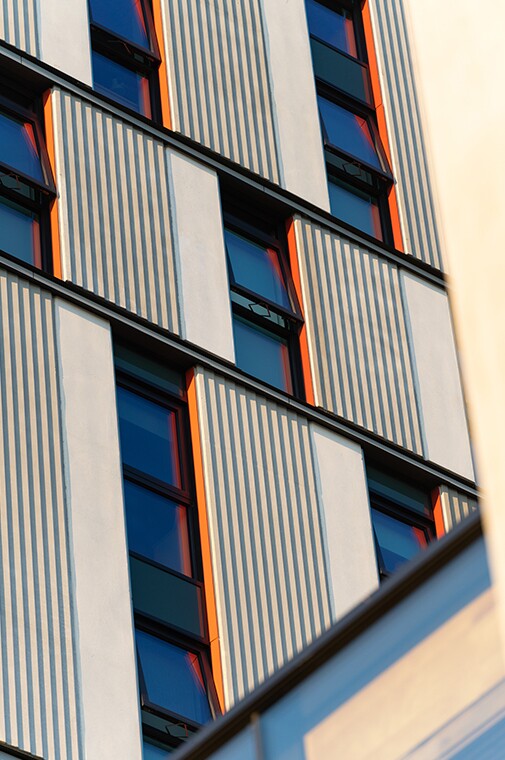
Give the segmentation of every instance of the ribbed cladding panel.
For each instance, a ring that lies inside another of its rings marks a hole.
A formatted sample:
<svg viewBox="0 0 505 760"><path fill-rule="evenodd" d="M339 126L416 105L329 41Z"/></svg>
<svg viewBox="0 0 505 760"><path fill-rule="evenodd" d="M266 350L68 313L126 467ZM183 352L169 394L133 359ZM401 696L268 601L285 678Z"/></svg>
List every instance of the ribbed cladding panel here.
<svg viewBox="0 0 505 760"><path fill-rule="evenodd" d="M49 295L0 269L0 417L2 421L0 442L0 740L48 760L76 760L80 757L76 700L76 670L74 661L68 553L62 470L62 447L59 412L52 304Z"/></svg>
<svg viewBox="0 0 505 760"><path fill-rule="evenodd" d="M196 375L209 527L227 707L249 692L330 625L330 601L314 468L307 421L286 409L214 374L198 370Z"/></svg>
<svg viewBox="0 0 505 760"><path fill-rule="evenodd" d="M453 489L443 486L439 488L442 507L442 511L445 529L449 531L471 514L479 510L477 501L468 497Z"/></svg>
<svg viewBox="0 0 505 760"><path fill-rule="evenodd" d="M0 0L0 39L33 56L39 56L39 52L37 18L37 4L36 0Z"/></svg>
<svg viewBox="0 0 505 760"><path fill-rule="evenodd" d="M265 46L259 0L162 0L165 20L166 41L172 86L171 103L173 128L260 175L278 183L279 176Z"/></svg>
<svg viewBox="0 0 505 760"><path fill-rule="evenodd" d="M60 234L63 277L175 333L179 331L176 288L176 271L170 225L168 174L166 151L163 144L96 107L64 91L56 90L52 93L59 195Z"/></svg>
<svg viewBox="0 0 505 760"><path fill-rule="evenodd" d="M308 337L316 399L318 405L416 453L423 454L422 439L397 268L389 262L351 242L305 220L296 219L295 223Z"/></svg>
<svg viewBox="0 0 505 760"><path fill-rule="evenodd" d="M398 199L406 252L440 269L442 265L439 236L437 232L435 208L430 182L426 149L422 129L420 108L414 80L412 59L407 34L405 14L402 0L369 0L376 49L381 77L382 93L392 155L394 174L398 183Z"/></svg>

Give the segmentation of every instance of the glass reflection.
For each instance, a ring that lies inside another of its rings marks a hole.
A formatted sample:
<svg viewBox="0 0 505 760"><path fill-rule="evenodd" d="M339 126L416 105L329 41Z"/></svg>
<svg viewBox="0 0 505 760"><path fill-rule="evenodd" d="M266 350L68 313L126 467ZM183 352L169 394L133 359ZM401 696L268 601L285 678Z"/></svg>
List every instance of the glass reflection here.
<svg viewBox="0 0 505 760"><path fill-rule="evenodd" d="M42 263L41 258L39 219L38 215L0 196L0 249L22 261L41 267Z"/></svg>
<svg viewBox="0 0 505 760"><path fill-rule="evenodd" d="M23 122L0 111L0 161L13 169L17 170L41 183L45 182L34 132L33 127L29 122Z"/></svg>
<svg viewBox="0 0 505 760"><path fill-rule="evenodd" d="M237 367L267 383L292 394L292 385L288 346L287 341L271 332L234 315L233 320L234 341Z"/></svg>
<svg viewBox="0 0 505 760"><path fill-rule="evenodd" d="M319 109L329 143L333 146L340 149L379 170L382 168L372 137L370 129L365 119L333 102L318 95Z"/></svg>
<svg viewBox="0 0 505 760"><path fill-rule="evenodd" d="M93 80L96 91L129 108L151 119L151 111L149 83L146 77L98 53L92 52L93 64Z"/></svg>
<svg viewBox="0 0 505 760"><path fill-rule="evenodd" d="M372 521L380 555L379 561L382 569L388 572L393 572L404 563L411 559L427 546L427 541L425 533L421 528L408 524L372 508Z"/></svg>
<svg viewBox="0 0 505 760"><path fill-rule="evenodd" d="M91 13L93 22L142 47L149 48L149 40L141 0L91 0Z"/></svg>
<svg viewBox="0 0 505 760"><path fill-rule="evenodd" d="M337 217L366 233L380 240L383 240L379 208L376 200L371 196L347 185L333 178L328 183L331 213Z"/></svg>
<svg viewBox="0 0 505 760"><path fill-rule="evenodd" d="M306 6L309 29L310 34L325 42L333 47L345 52L354 57L357 57L356 42L353 23L351 15L343 9L331 9L313 0L306 0Z"/></svg>

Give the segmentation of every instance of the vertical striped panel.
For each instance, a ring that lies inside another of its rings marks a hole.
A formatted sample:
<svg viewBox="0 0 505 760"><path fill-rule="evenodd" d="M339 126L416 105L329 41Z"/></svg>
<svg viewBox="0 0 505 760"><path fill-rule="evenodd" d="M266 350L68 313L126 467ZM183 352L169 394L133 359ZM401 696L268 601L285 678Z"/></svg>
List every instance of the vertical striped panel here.
<svg viewBox="0 0 505 760"><path fill-rule="evenodd" d="M59 204L60 236L63 277L173 332L178 332L179 325L177 306L175 266L170 224L168 171L166 151L162 143L124 123L119 119L66 92L55 90L53 94L53 119L55 127L55 152L60 197Z"/></svg>
<svg viewBox="0 0 505 760"><path fill-rule="evenodd" d="M50 297L35 287L0 270L0 418L2 422L0 443L0 740L49 760L78 760L79 751L73 633L69 592L69 565L64 503L61 441L52 306Z"/></svg>
<svg viewBox="0 0 505 760"><path fill-rule="evenodd" d="M39 55L37 15L37 0L0 0L0 39L31 55L35 56Z"/></svg>
<svg viewBox="0 0 505 760"><path fill-rule="evenodd" d="M370 8L382 87L382 92L393 163L393 169L397 182L399 207L406 252L438 268L442 268L440 242L437 231L434 203L430 182L427 155L422 129L420 108L413 75L413 66L407 32L403 0L370 0Z"/></svg>
<svg viewBox="0 0 505 760"><path fill-rule="evenodd" d="M472 513L478 511L478 505L477 501L464 495L457 491L444 486L439 488L445 530L449 531Z"/></svg>
<svg viewBox="0 0 505 760"><path fill-rule="evenodd" d="M307 221L296 219L295 226L302 279L306 323L317 404L326 409L417 453L422 453L421 431L397 267L353 243Z"/></svg>
<svg viewBox="0 0 505 760"><path fill-rule="evenodd" d="M330 598L324 555L321 525L308 423L294 413L211 373L197 370L196 378L211 548L222 656L225 697L228 706L245 695L330 625Z"/></svg>
<svg viewBox="0 0 505 760"><path fill-rule="evenodd" d="M268 79L267 61L259 0L162 0L165 20L165 31L171 82L171 103L173 128L247 168L275 182L279 181L272 111Z"/></svg>

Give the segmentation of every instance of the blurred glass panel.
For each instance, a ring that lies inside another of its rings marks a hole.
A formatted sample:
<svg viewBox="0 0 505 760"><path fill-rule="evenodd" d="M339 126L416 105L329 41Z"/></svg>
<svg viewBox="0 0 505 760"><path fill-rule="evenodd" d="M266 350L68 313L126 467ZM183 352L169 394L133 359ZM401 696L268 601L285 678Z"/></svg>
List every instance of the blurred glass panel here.
<svg viewBox="0 0 505 760"><path fill-rule="evenodd" d="M216 752L209 756L209 760L261 760L261 755L257 754L256 749L256 742L253 730L250 725Z"/></svg>
<svg viewBox="0 0 505 760"><path fill-rule="evenodd" d="M331 212L335 217L339 218L362 231L380 240L383 240L378 202L374 197L340 181L331 176L328 182Z"/></svg>
<svg viewBox="0 0 505 760"><path fill-rule="evenodd" d="M181 487L181 479L178 450L176 416L174 412L126 389L117 387L117 395L121 449L123 463L176 487Z"/></svg>
<svg viewBox="0 0 505 760"><path fill-rule="evenodd" d="M211 713L198 656L166 641L162 640L142 631L136 631L136 637L139 656L146 685L149 703L199 724L207 723L211 718Z"/></svg>
<svg viewBox="0 0 505 760"><path fill-rule="evenodd" d="M91 13L92 21L118 35L142 47L149 49L150 45L144 15L143 6L141 0L90 0Z"/></svg>
<svg viewBox="0 0 505 760"><path fill-rule="evenodd" d="M404 563L416 556L419 552L427 547L426 533L420 528L397 519L372 508L371 512L373 526L378 545L379 561L382 571L393 572Z"/></svg>
<svg viewBox="0 0 505 760"><path fill-rule="evenodd" d="M372 104L371 88L369 78L368 69L356 59L350 58L337 50L312 37L310 41L314 71L317 78L367 103Z"/></svg>
<svg viewBox="0 0 505 760"><path fill-rule="evenodd" d="M324 125L329 143L333 146L340 149L379 170L383 169L373 141L369 125L364 118L321 96L318 96L318 102L321 118Z"/></svg>
<svg viewBox="0 0 505 760"><path fill-rule="evenodd" d="M149 82L146 77L94 51L92 55L93 69L93 81L96 91L129 108L151 119L151 112Z"/></svg>
<svg viewBox="0 0 505 760"><path fill-rule="evenodd" d="M306 7L309 30L310 34L322 40L333 47L343 51L357 58L356 41L353 22L351 14L344 9L340 8L331 9L315 0L306 0Z"/></svg>
<svg viewBox="0 0 505 760"><path fill-rule="evenodd" d="M169 749L152 739L144 738L143 745L143 760L165 760L171 756L174 750Z"/></svg>
<svg viewBox="0 0 505 760"><path fill-rule="evenodd" d="M125 479L124 491L129 550L186 575L191 576L191 563L186 508L168 499Z"/></svg>
<svg viewBox="0 0 505 760"><path fill-rule="evenodd" d="M253 292L286 309L291 310L291 306L277 251L249 240L236 233L225 229L225 239L227 252L234 279L238 286L242 286Z"/></svg>
<svg viewBox="0 0 505 760"><path fill-rule="evenodd" d="M22 261L41 267L40 228L38 215L5 198L0 197L0 250L6 252Z"/></svg>
<svg viewBox="0 0 505 760"><path fill-rule="evenodd" d="M292 394L292 385L288 345L286 340L254 324L234 315L233 322L234 341L237 366L244 371L261 380L287 392Z"/></svg>

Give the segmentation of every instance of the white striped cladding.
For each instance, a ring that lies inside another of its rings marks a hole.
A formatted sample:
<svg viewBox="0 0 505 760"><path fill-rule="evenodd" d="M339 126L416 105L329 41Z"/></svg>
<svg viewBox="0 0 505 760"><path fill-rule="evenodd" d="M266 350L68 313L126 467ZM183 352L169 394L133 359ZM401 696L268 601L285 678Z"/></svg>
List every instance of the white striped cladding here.
<svg viewBox="0 0 505 760"><path fill-rule="evenodd" d="M301 270L304 307L316 400L316 404L416 453L422 454L421 431L397 267L354 243L307 221L296 218L295 223L299 262Z"/></svg>
<svg viewBox="0 0 505 760"><path fill-rule="evenodd" d="M421 112L414 77L412 56L407 31L403 0L370 0L370 8L381 81L381 87L393 164L393 172L397 181L397 192L404 243L406 252L439 269L443 268L433 195L430 182L428 161L421 120Z"/></svg>
<svg viewBox="0 0 505 760"><path fill-rule="evenodd" d="M52 304L49 295L0 269L0 417L2 421L0 446L0 740L47 760L76 760L80 757L76 705L76 678L73 645L73 626L69 593L70 579L62 469L62 447L59 411Z"/></svg>
<svg viewBox="0 0 505 760"><path fill-rule="evenodd" d="M446 531L449 531L471 514L479 510L477 501L455 490L442 485L439 490L441 502L444 525Z"/></svg>
<svg viewBox="0 0 505 760"><path fill-rule="evenodd" d="M31 55L35 56L39 56L38 30L37 19L37 0L0 0L0 39Z"/></svg>
<svg viewBox="0 0 505 760"><path fill-rule="evenodd" d="M173 332L180 331L177 304L175 265L170 221L168 175L166 149L162 143L87 102L61 90L52 92L59 205L60 239L63 277L148 320Z"/></svg>
<svg viewBox="0 0 505 760"><path fill-rule="evenodd" d="M308 422L294 413L212 373L197 369L196 378L211 550L223 666L225 698L227 708L249 692L330 625L330 594L324 555L322 532Z"/></svg>
<svg viewBox="0 0 505 760"><path fill-rule="evenodd" d="M184 134L260 175L278 183L279 179L267 59L259 0L162 0L168 65L170 70L172 129Z"/></svg>

